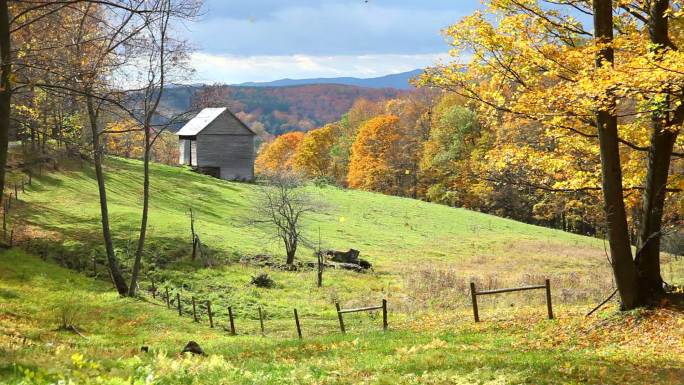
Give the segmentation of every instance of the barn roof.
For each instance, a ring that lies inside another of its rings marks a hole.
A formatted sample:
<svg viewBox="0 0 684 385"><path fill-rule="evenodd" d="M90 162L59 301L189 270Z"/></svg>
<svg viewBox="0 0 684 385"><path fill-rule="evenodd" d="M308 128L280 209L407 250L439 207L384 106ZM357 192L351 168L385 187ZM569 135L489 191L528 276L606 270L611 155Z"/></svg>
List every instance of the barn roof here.
<svg viewBox="0 0 684 385"><path fill-rule="evenodd" d="M226 111L234 118L240 122L242 126L252 133L255 133L230 111L224 107L222 108L206 108L202 110L192 119L175 134L179 136L195 136L208 126L217 118Z"/></svg>

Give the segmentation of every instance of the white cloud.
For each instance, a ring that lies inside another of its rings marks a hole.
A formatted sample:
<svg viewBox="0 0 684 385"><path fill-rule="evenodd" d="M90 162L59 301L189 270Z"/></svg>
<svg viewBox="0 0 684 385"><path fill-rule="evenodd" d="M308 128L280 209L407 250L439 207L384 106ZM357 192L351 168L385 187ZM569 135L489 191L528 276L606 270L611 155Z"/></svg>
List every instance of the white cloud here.
<svg viewBox="0 0 684 385"><path fill-rule="evenodd" d="M445 53L421 54L408 55L398 54L351 55L320 56L306 55L278 56L244 56L218 55L198 52L192 55L191 63L197 72L192 82L233 84L254 81L270 81L285 78L308 78L349 76L363 78L380 76L408 71L432 65L440 60L444 60L449 56Z"/></svg>
<svg viewBox="0 0 684 385"><path fill-rule="evenodd" d="M210 0L207 13L197 22L188 24L187 37L204 52L216 54L232 54L242 56L265 55L330 55L427 54L448 48L439 32L474 10L473 4L458 4L466 1L440 0L394 0L365 2L361 0L324 0L268 1L268 5L260 5L263 1L242 1L237 5L238 0ZM477 4L478 0L467 0L467 3Z"/></svg>

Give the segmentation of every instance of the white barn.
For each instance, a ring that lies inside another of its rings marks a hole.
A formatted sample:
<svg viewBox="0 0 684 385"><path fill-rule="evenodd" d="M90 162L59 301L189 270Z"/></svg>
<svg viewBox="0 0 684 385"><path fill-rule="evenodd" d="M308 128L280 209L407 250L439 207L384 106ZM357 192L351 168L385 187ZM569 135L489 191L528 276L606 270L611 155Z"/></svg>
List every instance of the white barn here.
<svg viewBox="0 0 684 385"><path fill-rule="evenodd" d="M227 108L205 108L176 133L179 138L180 152L179 163L196 168L199 172L211 175L225 180L254 180L255 142L256 134Z"/></svg>

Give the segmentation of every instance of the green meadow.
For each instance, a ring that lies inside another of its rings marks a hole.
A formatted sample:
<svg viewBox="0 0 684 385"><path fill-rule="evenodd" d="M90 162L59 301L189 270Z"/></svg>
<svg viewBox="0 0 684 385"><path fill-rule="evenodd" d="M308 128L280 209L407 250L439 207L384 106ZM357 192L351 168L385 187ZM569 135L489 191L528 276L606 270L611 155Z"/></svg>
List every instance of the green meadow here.
<svg viewBox="0 0 684 385"><path fill-rule="evenodd" d="M322 289L317 287L314 269L303 266L296 272L248 264L243 259L264 254L277 261L284 261L284 250L269 228L248 225L259 185L220 181L182 168L159 165L152 166L152 202L141 299L119 299L108 280L103 262L97 188L88 164L61 160L59 170L43 170L13 205L12 225L19 248L0 253L0 382L28 384L63 383L148 384L517 384L643 383L639 379L656 378L659 383L679 384L684 377L681 332L673 336L676 343L667 350L657 341L636 347L616 340L615 334L597 334L592 325L619 324L625 316L644 320L640 325L649 325L655 315L637 312L616 316L613 304L586 321L581 315L613 291L603 240L570 234L470 211L379 194L312 185L306 187L312 198L320 202L320 209L305 219L306 244L298 251L297 261L313 262L315 248L346 250L352 247L373 264L373 270L366 273L327 269ZM106 167L110 209L117 250L125 266L129 266L140 215L142 167L139 161L109 158ZM469 282L487 289L540 283L550 278L557 320L547 321L542 291L482 297L480 314L484 322L475 325L470 312ZM339 331L334 303L347 307L377 305L384 297L389 303L390 331L382 332L382 316L376 312L348 315L346 336ZM205 259L190 260L190 207L196 215L195 227L206 249ZM182 295L182 316L151 295L152 280L159 291ZM209 355L205 357L184 357L177 354L190 339L197 341ZM666 260L664 278L684 276L682 261ZM249 284L252 277L267 272L276 285L268 289ZM71 317L82 335L59 329L61 317ZM227 333L227 306L233 308L238 336ZM298 308L305 339L297 339L292 314ZM204 303L211 300L216 326L210 329ZM191 297L196 297L199 323L191 318ZM261 335L257 308L264 310L265 336ZM684 323L679 316L671 316L666 325ZM140 346L150 346L150 353L140 353Z"/></svg>

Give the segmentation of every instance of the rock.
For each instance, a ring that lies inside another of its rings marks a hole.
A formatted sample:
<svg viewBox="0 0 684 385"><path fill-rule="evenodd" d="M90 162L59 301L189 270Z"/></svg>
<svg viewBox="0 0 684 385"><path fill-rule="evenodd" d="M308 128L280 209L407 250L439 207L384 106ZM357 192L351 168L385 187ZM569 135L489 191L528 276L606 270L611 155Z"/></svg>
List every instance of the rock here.
<svg viewBox="0 0 684 385"><path fill-rule="evenodd" d="M185 353L188 352L197 355L205 355L204 351L202 349L197 342L193 341L189 341L183 349L181 353Z"/></svg>
<svg viewBox="0 0 684 385"><path fill-rule="evenodd" d="M357 264L349 263L336 263L335 266L342 269L355 271L356 272L362 272L363 268Z"/></svg>
<svg viewBox="0 0 684 385"><path fill-rule="evenodd" d="M331 257L330 259L335 262L355 264L359 264L359 258L360 251L353 249L349 249L349 251L345 252L329 250L326 254Z"/></svg>
<svg viewBox="0 0 684 385"><path fill-rule="evenodd" d="M372 269L372 264L366 260L362 259L359 259L359 266L365 270Z"/></svg>

